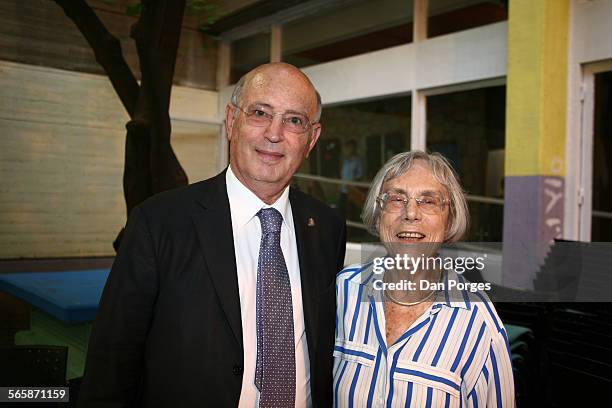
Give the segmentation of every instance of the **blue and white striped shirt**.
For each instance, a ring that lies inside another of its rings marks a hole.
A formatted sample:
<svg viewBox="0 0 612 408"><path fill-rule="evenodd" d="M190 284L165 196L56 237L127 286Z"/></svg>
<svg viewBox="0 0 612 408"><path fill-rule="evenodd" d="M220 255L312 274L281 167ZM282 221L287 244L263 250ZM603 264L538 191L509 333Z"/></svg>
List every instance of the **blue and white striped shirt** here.
<svg viewBox="0 0 612 408"><path fill-rule="evenodd" d="M371 264L347 267L338 274L336 284L337 297L336 336L334 355L334 406L342 407L515 407L514 388L510 354L506 332L492 304L484 294L448 288L438 293L430 308L423 313L392 346L386 345L383 292L373 290ZM454 279L464 282L461 276L451 271L446 273L445 282Z"/></svg>

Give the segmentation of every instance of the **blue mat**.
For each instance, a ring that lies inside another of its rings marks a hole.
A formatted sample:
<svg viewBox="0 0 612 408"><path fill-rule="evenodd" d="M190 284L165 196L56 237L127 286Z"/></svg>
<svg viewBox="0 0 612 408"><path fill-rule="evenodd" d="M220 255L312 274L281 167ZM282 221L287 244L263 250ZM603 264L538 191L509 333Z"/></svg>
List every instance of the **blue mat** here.
<svg viewBox="0 0 612 408"><path fill-rule="evenodd" d="M110 270L106 269L89 270L62 272L35 272L0 274L0 290L20 299L67 323L81 323L94 321L100 298Z"/></svg>

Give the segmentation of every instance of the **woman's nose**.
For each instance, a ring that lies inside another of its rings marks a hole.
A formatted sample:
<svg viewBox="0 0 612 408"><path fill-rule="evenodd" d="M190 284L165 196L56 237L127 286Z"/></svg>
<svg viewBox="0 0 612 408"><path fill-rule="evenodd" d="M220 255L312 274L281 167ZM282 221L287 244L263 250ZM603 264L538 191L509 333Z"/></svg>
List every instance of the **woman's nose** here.
<svg viewBox="0 0 612 408"><path fill-rule="evenodd" d="M416 200L415 198L409 197L407 202L405 206L404 217L404 218L408 220L412 220L419 219L420 217L420 209Z"/></svg>

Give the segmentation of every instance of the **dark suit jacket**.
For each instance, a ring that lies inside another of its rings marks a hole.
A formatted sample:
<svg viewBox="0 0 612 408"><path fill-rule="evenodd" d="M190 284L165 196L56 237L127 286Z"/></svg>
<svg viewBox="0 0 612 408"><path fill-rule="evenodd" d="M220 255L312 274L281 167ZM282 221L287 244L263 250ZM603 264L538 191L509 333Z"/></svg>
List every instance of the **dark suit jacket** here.
<svg viewBox="0 0 612 408"><path fill-rule="evenodd" d="M122 243L104 290L95 324L90 339L86 368L79 398L79 407L234 407L238 404L243 372L243 353L241 316L231 219L224 172L214 178L183 188L156 195L133 210L129 218ZM332 363L335 323L335 275L343 266L346 235L344 224L332 209L292 188L289 195L293 213L300 266L304 315L310 362L312 400L316 407L332 406Z"/></svg>

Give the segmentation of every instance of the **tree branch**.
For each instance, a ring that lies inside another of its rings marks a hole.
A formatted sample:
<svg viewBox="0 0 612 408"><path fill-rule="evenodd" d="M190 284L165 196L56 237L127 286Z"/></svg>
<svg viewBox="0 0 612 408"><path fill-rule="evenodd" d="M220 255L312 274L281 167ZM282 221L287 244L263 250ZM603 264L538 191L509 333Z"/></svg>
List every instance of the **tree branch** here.
<svg viewBox="0 0 612 408"><path fill-rule="evenodd" d="M120 41L110 33L89 5L83 0L54 0L64 11L67 17L71 19L83 35L92 48L97 62L103 67L129 116L133 116L139 92L139 86L133 74L123 56Z"/></svg>

